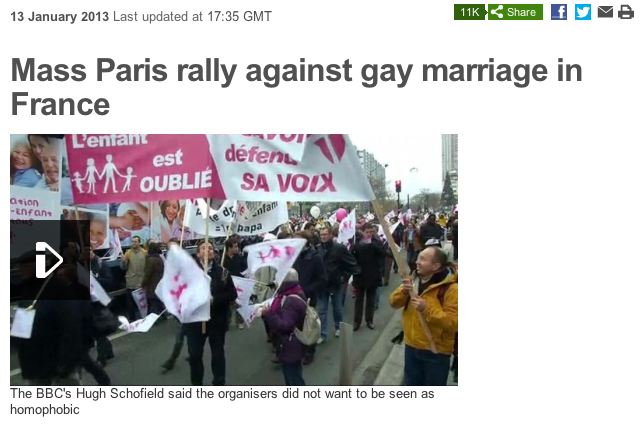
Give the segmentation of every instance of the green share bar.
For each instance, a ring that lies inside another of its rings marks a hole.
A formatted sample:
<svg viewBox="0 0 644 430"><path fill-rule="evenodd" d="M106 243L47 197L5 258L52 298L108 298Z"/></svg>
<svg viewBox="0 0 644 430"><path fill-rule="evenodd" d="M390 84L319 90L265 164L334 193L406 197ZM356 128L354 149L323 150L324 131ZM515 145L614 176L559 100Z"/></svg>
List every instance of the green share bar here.
<svg viewBox="0 0 644 430"><path fill-rule="evenodd" d="M454 20L485 20L487 15L489 20L543 20L543 4L489 4L486 11L486 4L454 4Z"/></svg>

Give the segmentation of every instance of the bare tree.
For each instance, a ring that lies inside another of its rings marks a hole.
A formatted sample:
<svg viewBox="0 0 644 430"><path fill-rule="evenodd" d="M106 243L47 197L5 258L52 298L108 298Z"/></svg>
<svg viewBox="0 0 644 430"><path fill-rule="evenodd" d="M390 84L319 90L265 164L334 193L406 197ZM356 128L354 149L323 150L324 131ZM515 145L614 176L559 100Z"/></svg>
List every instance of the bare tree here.
<svg viewBox="0 0 644 430"><path fill-rule="evenodd" d="M441 193L433 192L429 189L425 188L420 190L420 192L411 198L411 204L413 209L424 211L430 209L439 207L441 198Z"/></svg>

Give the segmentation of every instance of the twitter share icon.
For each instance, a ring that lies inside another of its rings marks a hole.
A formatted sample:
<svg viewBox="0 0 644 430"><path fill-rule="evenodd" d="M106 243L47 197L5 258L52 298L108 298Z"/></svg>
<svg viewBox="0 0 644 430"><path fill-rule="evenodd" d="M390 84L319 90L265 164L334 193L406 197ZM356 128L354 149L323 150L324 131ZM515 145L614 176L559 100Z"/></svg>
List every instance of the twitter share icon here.
<svg viewBox="0 0 644 430"><path fill-rule="evenodd" d="M576 4L575 7L575 20L591 20L591 4Z"/></svg>

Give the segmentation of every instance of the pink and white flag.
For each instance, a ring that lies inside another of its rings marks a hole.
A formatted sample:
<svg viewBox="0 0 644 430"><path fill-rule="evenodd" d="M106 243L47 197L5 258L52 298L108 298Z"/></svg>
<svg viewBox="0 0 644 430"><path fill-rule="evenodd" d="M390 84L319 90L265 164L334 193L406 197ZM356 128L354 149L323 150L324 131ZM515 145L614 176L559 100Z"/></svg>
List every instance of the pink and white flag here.
<svg viewBox="0 0 644 430"><path fill-rule="evenodd" d="M390 222L390 219L396 215L394 211L393 210L384 216L385 221L388 223Z"/></svg>
<svg viewBox="0 0 644 430"><path fill-rule="evenodd" d="M412 217L412 213L411 209L408 209L407 212L402 215L402 222L404 226L408 226L406 225L411 221Z"/></svg>
<svg viewBox="0 0 644 430"><path fill-rule="evenodd" d="M243 278L234 276L231 276L236 289L238 297L236 303L240 306L244 307L249 306L251 297L255 286L255 281L252 279Z"/></svg>
<svg viewBox="0 0 644 430"><path fill-rule="evenodd" d="M121 323L120 329L124 331L131 332L148 332L152 327L159 317L156 313L151 313L145 317L131 323L123 316L119 316L118 319Z"/></svg>
<svg viewBox="0 0 644 430"><path fill-rule="evenodd" d="M306 244L306 239L296 239L287 239L264 242L248 246L244 248L244 252L248 253L248 269L253 275L259 268L269 266L276 268L275 283L279 288L288 271L293 265Z"/></svg>
<svg viewBox="0 0 644 430"><path fill-rule="evenodd" d="M355 208L351 213L340 222L339 230L338 235L338 242L343 244L347 244L351 238L355 236L356 223L356 219Z"/></svg>
<svg viewBox="0 0 644 430"><path fill-rule="evenodd" d="M328 220L332 227L333 226L338 223L337 218L337 211L335 211L329 218Z"/></svg>
<svg viewBox="0 0 644 430"><path fill-rule="evenodd" d="M175 316L183 323L207 321L210 319L210 277L204 273L193 258L184 250L177 246L172 246L167 253L164 275L157 287L155 293L165 305L168 312Z"/></svg>
<svg viewBox="0 0 644 430"><path fill-rule="evenodd" d="M378 224L378 234L381 239L384 243L388 243L387 237L382 226ZM394 234L393 233L398 225L400 224L400 221L389 227L390 233ZM396 244L397 249L400 251L402 249Z"/></svg>
<svg viewBox="0 0 644 430"><path fill-rule="evenodd" d="M93 302L99 302L105 306L107 306L111 301L111 299L102 286L90 272L81 264L77 262L77 273L78 279L80 284L90 288L90 300ZM87 281L89 281L89 285L87 285Z"/></svg>
<svg viewBox="0 0 644 430"><path fill-rule="evenodd" d="M294 143L284 143L280 145L271 140L257 138L252 135L208 135L210 149L226 198L249 201L364 201L374 200L374 195L361 167L356 150L346 135L332 134L330 135L307 135L302 144L295 144L296 148L304 149L300 160L295 159L292 154ZM291 139L296 139L291 135L286 135Z"/></svg>
<svg viewBox="0 0 644 430"><path fill-rule="evenodd" d="M270 307L274 299L275 298L271 298L261 303L245 306L236 310L239 314L244 320L244 321L248 327L258 316L258 312L259 308L264 307Z"/></svg>

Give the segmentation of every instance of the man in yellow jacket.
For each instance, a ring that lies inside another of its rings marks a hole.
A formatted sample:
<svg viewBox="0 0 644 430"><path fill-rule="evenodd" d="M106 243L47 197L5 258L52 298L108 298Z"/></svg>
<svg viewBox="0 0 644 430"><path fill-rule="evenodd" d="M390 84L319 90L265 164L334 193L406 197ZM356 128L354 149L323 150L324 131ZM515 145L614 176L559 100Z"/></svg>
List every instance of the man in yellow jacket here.
<svg viewBox="0 0 644 430"><path fill-rule="evenodd" d="M440 248L430 247L420 253L417 260L417 268L413 277L405 278L402 285L391 294L390 303L393 308L403 308L403 321L405 348L405 386L445 386L447 382L450 366L450 360L454 347L456 333L458 329L458 293L457 272L449 262L446 255ZM431 352L431 345L421 322L422 317L426 323L438 353Z"/></svg>

